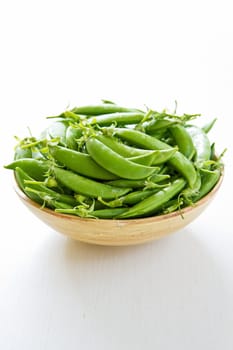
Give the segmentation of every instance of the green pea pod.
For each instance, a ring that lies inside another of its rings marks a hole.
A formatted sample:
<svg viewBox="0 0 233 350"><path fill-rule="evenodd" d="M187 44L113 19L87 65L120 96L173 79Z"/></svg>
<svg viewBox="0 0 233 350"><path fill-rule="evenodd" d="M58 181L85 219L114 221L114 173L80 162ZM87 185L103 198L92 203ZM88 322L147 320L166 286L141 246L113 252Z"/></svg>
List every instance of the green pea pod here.
<svg viewBox="0 0 233 350"><path fill-rule="evenodd" d="M99 165L93 160L89 154L82 153L75 150L68 149L64 147L60 146L51 146L49 149L52 156L55 160L64 166L73 171L85 176L96 179L105 180L112 180L117 178L117 176L111 173Z"/></svg>
<svg viewBox="0 0 233 350"><path fill-rule="evenodd" d="M16 168L14 172L16 181L21 190L23 191L26 196L35 202L42 205L43 204L43 200L36 194L34 193L30 193L30 192L26 190L26 187L24 182L25 178L24 176L24 172L22 173L21 169L17 167Z"/></svg>
<svg viewBox="0 0 233 350"><path fill-rule="evenodd" d="M150 166L153 165L160 165L163 163L167 162L175 153L178 149L175 147L173 148L163 150L147 151L149 152L142 155L141 155L129 158L128 159L136 163Z"/></svg>
<svg viewBox="0 0 233 350"><path fill-rule="evenodd" d="M99 219L113 219L120 214L121 214L127 210L126 208L109 208L94 210L82 209L78 208L75 208L71 209L57 209L54 211L66 214L76 215L82 217L87 217Z"/></svg>
<svg viewBox="0 0 233 350"><path fill-rule="evenodd" d="M180 152L185 155L188 159L192 159L195 153L195 149L193 143L192 138L183 125L177 124L170 127L169 130L176 143L178 147Z"/></svg>
<svg viewBox="0 0 233 350"><path fill-rule="evenodd" d="M28 196L28 188L31 188L31 190L45 193L52 198L57 201L59 201L67 204L73 206L77 205L77 202L73 196L57 192L36 181L24 171L20 168L16 168L17 178L19 181L20 187Z"/></svg>
<svg viewBox="0 0 233 350"><path fill-rule="evenodd" d="M42 181L45 179L45 175L48 170L49 170L50 166L50 162L35 159L31 158L24 158L16 160L9 164L4 166L7 169L14 170L18 167L25 171L28 175L35 179L35 180Z"/></svg>
<svg viewBox="0 0 233 350"><path fill-rule="evenodd" d="M71 111L77 114L81 114L89 116L99 115L112 113L119 112L142 112L137 109L133 108L130 108L119 106L115 104L103 103L105 104L95 105L88 105L84 106L74 107Z"/></svg>
<svg viewBox="0 0 233 350"><path fill-rule="evenodd" d="M107 184L118 187L127 188L127 187L134 188L140 188L147 187L154 188L158 188L158 186L156 184L161 182L170 178L170 175L166 174L153 174L152 176L146 179L141 180L137 180L119 179L107 182Z"/></svg>
<svg viewBox="0 0 233 350"><path fill-rule="evenodd" d="M55 209L70 209L74 207L69 204L56 200L52 195L50 195L46 192L33 189L34 188L26 187L25 190L28 193L33 193L39 197L43 201L43 205L49 208Z"/></svg>
<svg viewBox="0 0 233 350"><path fill-rule="evenodd" d="M112 113L100 115L91 118L89 121L91 125L95 125L97 124L100 126L105 126L114 124L115 125L119 125L136 124L140 122L143 118L145 114L141 112L115 112L117 113Z"/></svg>
<svg viewBox="0 0 233 350"><path fill-rule="evenodd" d="M121 219L125 219L137 217L142 217L155 214L157 210L159 210L162 206L176 195L185 187L186 183L186 182L183 178L179 178L179 179L174 180L171 184L159 191L153 194L147 198L129 208L128 209L128 210L118 216L117 218Z"/></svg>
<svg viewBox="0 0 233 350"><path fill-rule="evenodd" d="M125 144L116 138L112 136L109 136L101 134L97 134L96 136L95 134L96 140L97 139L110 148L117 153L126 158L139 156L147 153L148 150L132 147Z"/></svg>
<svg viewBox="0 0 233 350"><path fill-rule="evenodd" d="M142 124L142 130L149 134L153 134L162 130L165 130L177 122L173 121L172 121L165 119L153 119L153 120L146 122Z"/></svg>
<svg viewBox="0 0 233 350"><path fill-rule="evenodd" d="M209 139L205 132L200 128L197 126L191 125L187 125L186 128L187 131L190 135L192 139L195 150L195 154L194 158L195 164L197 168L201 168L203 167L205 162L209 160L211 156L211 147Z"/></svg>
<svg viewBox="0 0 233 350"><path fill-rule="evenodd" d="M116 199L109 202L103 202L105 205L113 208L118 207L120 207L124 205L133 205L143 200L148 197L154 193L158 191L158 189L155 189L151 190L142 190L136 191L129 193L122 197L120 197Z"/></svg>
<svg viewBox="0 0 233 350"><path fill-rule="evenodd" d="M210 192L217 183L218 182L221 175L221 170L222 169L218 168L212 171L203 171L201 177L201 186L199 192L192 200L194 202L196 202L202 198Z"/></svg>
<svg viewBox="0 0 233 350"><path fill-rule="evenodd" d="M93 180L82 176L75 173L74 172L57 167L54 167L53 171L56 178L58 182L59 182L64 186L70 189L76 193L82 194L89 197L98 198L100 197L104 199L114 199L127 193L132 189L130 188L122 188L116 187Z"/></svg>
<svg viewBox="0 0 233 350"><path fill-rule="evenodd" d="M86 145L87 150L90 155L99 165L103 167L110 172L120 177L128 179L142 179L147 177L151 175L155 170L154 168L135 163L129 160L124 158L120 155L112 150L94 137L92 137L87 140Z"/></svg>
<svg viewBox="0 0 233 350"><path fill-rule="evenodd" d="M139 131L131 129L121 128L115 128L114 131L118 136L129 142L135 146L143 147L147 149L156 149L160 150L167 149L171 149L172 147L165 143L151 136ZM194 166L190 160L186 158L183 154L178 151L176 151L174 155L167 162L174 167L179 173L185 177L191 187L193 187L195 183L197 175Z"/></svg>
<svg viewBox="0 0 233 350"><path fill-rule="evenodd" d="M126 158L132 162L143 165L150 166L154 163L154 159L156 158L158 151L150 151L150 149L147 153L140 155L132 157Z"/></svg>
<svg viewBox="0 0 233 350"><path fill-rule="evenodd" d="M66 130L66 137L65 135L66 142L66 146L71 149L77 150L78 146L77 144L77 140L81 137L83 132L81 128L73 126L74 125L69 125Z"/></svg>

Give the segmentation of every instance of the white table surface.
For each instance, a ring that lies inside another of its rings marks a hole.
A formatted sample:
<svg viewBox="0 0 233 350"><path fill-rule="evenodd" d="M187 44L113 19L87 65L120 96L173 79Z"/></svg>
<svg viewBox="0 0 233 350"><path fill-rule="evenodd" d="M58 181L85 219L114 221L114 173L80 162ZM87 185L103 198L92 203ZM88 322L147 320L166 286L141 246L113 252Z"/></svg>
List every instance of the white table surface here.
<svg viewBox="0 0 233 350"><path fill-rule="evenodd" d="M84 4L72 2L21 2L11 1L4 4L1 13L1 33L7 33L2 38L0 101L1 111L0 144L0 210L1 222L0 245L0 349L9 350L99 350L132 349L187 350L233 350L233 227L232 186L233 166L232 155L233 75L232 22L228 2L177 2L162 2L154 8L154 2L116 2L109 8L109 2L101 1L99 5L89 1ZM56 232L41 222L19 201L12 187L12 173L2 168L12 159L15 135L24 136L28 126L34 131L42 128L45 116L60 112L69 104L97 101L101 98L109 98L123 104L133 105L152 104L154 108L173 107L176 99L182 112L202 113L208 120L216 116L218 120L211 134L219 152L228 147L224 159L226 166L223 184L215 199L200 217L184 229L160 240L139 246L125 247L102 247L75 242Z"/></svg>

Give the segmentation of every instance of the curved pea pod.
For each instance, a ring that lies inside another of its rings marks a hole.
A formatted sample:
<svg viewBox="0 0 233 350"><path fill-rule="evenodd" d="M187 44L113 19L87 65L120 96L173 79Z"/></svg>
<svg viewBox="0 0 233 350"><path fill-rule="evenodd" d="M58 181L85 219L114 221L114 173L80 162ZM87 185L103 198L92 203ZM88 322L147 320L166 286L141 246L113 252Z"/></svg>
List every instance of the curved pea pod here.
<svg viewBox="0 0 233 350"><path fill-rule="evenodd" d="M195 150L195 152L194 161L197 168L201 168L203 167L205 162L209 160L211 156L211 147L209 139L205 132L200 128L197 126L191 125L187 125L186 128L187 131L190 135L192 139Z"/></svg>
<svg viewBox="0 0 233 350"><path fill-rule="evenodd" d="M154 164L154 159L155 159L158 152L159 151L150 151L150 150L146 153L137 156L126 158L132 162L143 165L150 166L153 164Z"/></svg>
<svg viewBox="0 0 233 350"><path fill-rule="evenodd" d="M199 190L199 193L191 200L194 202L196 202L202 198L210 192L217 183L219 181L221 174L221 170L222 169L218 168L210 172L209 170L202 171L201 178L201 186Z"/></svg>
<svg viewBox="0 0 233 350"><path fill-rule="evenodd" d="M177 124L170 127L169 130L173 137L177 146L178 146L179 151L183 154L189 159L192 159L195 153L195 149L193 143L191 135L188 132L183 125Z"/></svg>
<svg viewBox="0 0 233 350"><path fill-rule="evenodd" d="M115 128L114 131L118 136L129 142L135 146L143 147L147 149L156 149L161 150L165 149L169 149L173 148L170 145L142 132L136 130L123 128ZM183 175L188 182L191 188L195 183L197 177L195 168L192 162L188 159L180 152L176 151L174 155L167 162L178 171L182 175Z"/></svg>
<svg viewBox="0 0 233 350"><path fill-rule="evenodd" d="M180 178L175 180L174 180L171 184L159 191L153 194L147 198L129 208L128 209L128 210L118 216L117 218L121 219L125 219L137 217L142 217L146 216L153 215L167 202L172 199L175 195L179 194L182 189L186 186L186 182L184 178Z"/></svg>
<svg viewBox="0 0 233 350"><path fill-rule="evenodd" d="M199 171L197 171L197 176L196 181L193 187L192 188L188 187L185 188L182 192L182 197L186 200L188 204L192 204L193 200L191 199L194 197L199 193L201 186L202 182L201 177L201 175Z"/></svg>
<svg viewBox="0 0 233 350"><path fill-rule="evenodd" d="M100 126L105 126L113 124L117 125L138 124L144 117L145 114L141 112L117 112L115 113L110 113L96 116L96 117L89 118L89 122L92 126L97 124Z"/></svg>
<svg viewBox="0 0 233 350"><path fill-rule="evenodd" d="M35 193L31 193L26 189L25 182L24 182L27 177L27 174L25 178L25 174L19 167L16 167L14 171L16 181L21 190L25 193L26 196L37 203L42 205L43 204L43 200L36 194Z"/></svg>
<svg viewBox="0 0 233 350"><path fill-rule="evenodd" d="M168 180L170 177L170 175L166 174L153 174L152 176L146 179L139 180L119 179L107 182L107 184L119 187L125 188L129 187L134 189L137 188L158 188L157 184L164 181L164 180Z"/></svg>
<svg viewBox="0 0 233 350"><path fill-rule="evenodd" d="M45 180L45 175L48 170L49 170L51 163L47 161L39 160L31 158L23 158L16 160L9 164L4 166L7 169L14 170L18 167L22 169L24 171L30 176L36 180L41 181Z"/></svg>
<svg viewBox="0 0 233 350"><path fill-rule="evenodd" d="M65 214L69 214L78 216L83 217L101 219L113 219L120 214L124 213L127 209L125 208L109 208L93 210L83 209L78 208L75 208L71 209L55 209L56 212L59 212Z"/></svg>
<svg viewBox="0 0 233 350"><path fill-rule="evenodd" d="M117 153L126 158L139 156L147 153L148 150L132 147L125 144L116 138L112 136L109 136L101 134L98 134L94 136L97 139Z"/></svg>
<svg viewBox="0 0 233 350"><path fill-rule="evenodd" d="M52 209L70 209L74 207L64 202L62 202L56 199L56 198L49 194L45 191L41 191L28 187L26 187L25 190L29 194L34 194L40 198L43 202L43 206L45 206Z"/></svg>
<svg viewBox="0 0 233 350"><path fill-rule="evenodd" d="M147 151L149 152L142 155L129 158L128 159L136 163L150 166L160 165L168 161L175 153L178 149L176 147L172 148L163 150Z"/></svg>
<svg viewBox="0 0 233 350"><path fill-rule="evenodd" d="M111 173L99 165L91 158L89 154L84 153L73 150L60 146L51 146L49 149L52 156L56 161L65 166L69 169L80 174L91 178L103 180L112 180L117 178L117 176Z"/></svg>
<svg viewBox="0 0 233 350"><path fill-rule="evenodd" d="M65 135L66 142L66 146L71 149L77 150L78 146L77 144L77 140L81 137L83 132L81 128L73 126L74 125L69 125L66 130L66 137Z"/></svg>
<svg viewBox="0 0 233 350"><path fill-rule="evenodd" d="M36 181L24 171L20 168L16 168L16 177L19 182L20 188L31 198L30 194L28 194L31 188L31 193L33 196L33 191L34 189L34 194L36 194L35 190L36 191L45 193L52 198L57 201L59 201L68 205L73 206L77 205L77 202L73 196L55 191ZM37 197L41 197L38 195L37 193Z"/></svg>
<svg viewBox="0 0 233 350"><path fill-rule="evenodd" d="M96 198L100 197L104 199L114 199L127 193L132 189L130 188L122 188L116 187L93 180L82 176L75 173L74 172L57 167L54 167L53 171L56 178L59 183L76 193L82 194L89 197Z"/></svg>
<svg viewBox="0 0 233 350"><path fill-rule="evenodd" d="M106 103L102 103L104 104L94 105L88 105L76 107L74 107L71 111L77 114L81 114L85 115L90 116L105 114L120 112L142 112L137 109L133 108L129 108L121 106L116 105L118 104Z"/></svg>
<svg viewBox="0 0 233 350"><path fill-rule="evenodd" d="M165 119L154 119L150 121L148 121L142 124L142 128L145 132L149 134L153 134L157 132L163 131L170 127L177 122Z"/></svg>
<svg viewBox="0 0 233 350"><path fill-rule="evenodd" d="M114 208L117 207L121 207L125 205L133 205L143 200L148 197L154 193L158 191L158 189L153 189L155 190L144 190L134 191L129 193L124 196L108 202L104 201L103 202L106 206Z"/></svg>
<svg viewBox="0 0 233 350"><path fill-rule="evenodd" d="M120 177L128 179L142 179L147 177L153 174L155 170L155 168L135 163L129 160L124 158L120 155L112 150L94 137L92 137L87 140L86 145L87 150L91 157L101 166L106 169L110 172Z"/></svg>

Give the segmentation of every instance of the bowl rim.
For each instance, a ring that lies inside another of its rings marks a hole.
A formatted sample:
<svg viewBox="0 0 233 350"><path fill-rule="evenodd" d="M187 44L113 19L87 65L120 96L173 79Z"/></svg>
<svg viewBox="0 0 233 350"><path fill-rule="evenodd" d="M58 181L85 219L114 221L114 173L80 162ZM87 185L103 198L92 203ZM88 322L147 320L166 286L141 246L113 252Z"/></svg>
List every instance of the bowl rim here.
<svg viewBox="0 0 233 350"><path fill-rule="evenodd" d="M80 217L75 215L56 212L52 209L45 207L43 207L38 203L29 198L22 190L19 186L14 175L13 187L17 195L26 203L37 210L45 212L50 215L57 217L76 221L87 222L93 222L95 219L98 223L103 224L107 222L118 222L131 223L136 221L142 223L148 222L152 220L156 222L157 221L161 221L173 218L179 216L183 216L196 208L206 204L209 200L211 198L216 194L220 187L223 181L224 175L224 166L221 170L221 173L217 183L214 186L207 194L195 203L186 207L182 208L181 210L177 210L173 212L165 214L157 215L141 218L117 219L107 219L84 217Z"/></svg>

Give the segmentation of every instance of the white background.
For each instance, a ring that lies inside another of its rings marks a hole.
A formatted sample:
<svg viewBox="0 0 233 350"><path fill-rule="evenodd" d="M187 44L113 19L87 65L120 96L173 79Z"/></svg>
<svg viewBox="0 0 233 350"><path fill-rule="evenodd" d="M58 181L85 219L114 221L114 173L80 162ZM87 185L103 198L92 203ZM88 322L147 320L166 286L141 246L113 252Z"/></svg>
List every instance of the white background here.
<svg viewBox="0 0 233 350"><path fill-rule="evenodd" d="M233 52L233 29L231 1L89 1L29 1L3 0L0 5L0 112L1 116L0 137L0 208L1 222L0 245L0 348L5 350L122 349L233 350L233 272L232 178ZM101 98L115 101L119 104L142 107L146 105L159 109L172 108L177 99L179 113L202 113L203 122L218 117L211 135L219 152L228 148L224 159L226 165L224 182L214 201L198 219L183 230L161 240L140 246L120 248L91 246L69 240L46 226L21 205L12 188L12 173L2 168L13 158L14 134L22 137L28 135L27 126L34 132L42 130L46 116L59 113L69 106L99 102Z"/></svg>

